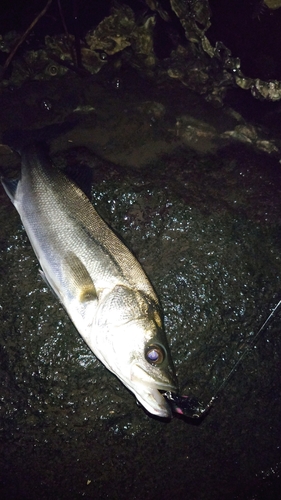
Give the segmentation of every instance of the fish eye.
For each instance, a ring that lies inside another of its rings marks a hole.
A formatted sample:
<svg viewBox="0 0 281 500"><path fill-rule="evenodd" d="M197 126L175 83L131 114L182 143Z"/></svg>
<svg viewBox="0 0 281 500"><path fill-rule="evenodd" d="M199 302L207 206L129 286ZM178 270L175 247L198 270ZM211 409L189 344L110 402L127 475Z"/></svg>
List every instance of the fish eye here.
<svg viewBox="0 0 281 500"><path fill-rule="evenodd" d="M155 344L147 347L145 353L145 357L148 362L153 365L160 365L164 360L165 356L165 352L163 348L160 346Z"/></svg>

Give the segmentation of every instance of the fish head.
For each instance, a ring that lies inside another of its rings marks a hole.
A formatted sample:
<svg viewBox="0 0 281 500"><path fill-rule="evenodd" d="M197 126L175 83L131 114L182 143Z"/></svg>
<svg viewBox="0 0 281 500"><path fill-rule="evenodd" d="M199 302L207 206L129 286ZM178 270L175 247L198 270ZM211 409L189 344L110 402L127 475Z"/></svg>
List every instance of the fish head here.
<svg viewBox="0 0 281 500"><path fill-rule="evenodd" d="M161 391L177 391L177 381L167 341L164 333L159 305L155 298L138 291L118 285L102 300L99 306L95 326L98 332L94 339L95 345L94 352L110 371L114 373L135 396L148 412L157 416L167 418L171 417L171 409Z"/></svg>

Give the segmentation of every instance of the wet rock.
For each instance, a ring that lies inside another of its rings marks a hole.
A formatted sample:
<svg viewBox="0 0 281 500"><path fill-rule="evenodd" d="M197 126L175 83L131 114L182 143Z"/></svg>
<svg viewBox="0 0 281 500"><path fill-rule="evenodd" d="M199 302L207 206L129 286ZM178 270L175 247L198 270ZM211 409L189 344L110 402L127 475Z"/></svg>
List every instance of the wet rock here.
<svg viewBox="0 0 281 500"><path fill-rule="evenodd" d="M198 427L176 418L168 424L147 416L117 379L105 369L84 344L67 316L38 275L38 265L16 214L5 195L1 193L1 335L0 339L2 451L1 466L3 498L47 498L55 497L116 498L154 498L155 487L162 498L183 497L186 491L196 499L233 498L257 483L256 475L278 461L279 419L280 411L278 318L244 360L207 417ZM276 181L279 166L272 160L264 170L264 156L253 155L246 148L238 150L228 147L216 155L203 156L182 148L140 169L117 166L89 155L88 163L93 165L92 200L98 211L120 235L142 264L155 287L164 309L166 329L183 394L193 394L207 402L216 391L277 301L280 287L280 183ZM74 164L76 152L72 149L71 156ZM87 153L83 150L83 162L87 161ZM61 166L66 162L61 154Z"/></svg>

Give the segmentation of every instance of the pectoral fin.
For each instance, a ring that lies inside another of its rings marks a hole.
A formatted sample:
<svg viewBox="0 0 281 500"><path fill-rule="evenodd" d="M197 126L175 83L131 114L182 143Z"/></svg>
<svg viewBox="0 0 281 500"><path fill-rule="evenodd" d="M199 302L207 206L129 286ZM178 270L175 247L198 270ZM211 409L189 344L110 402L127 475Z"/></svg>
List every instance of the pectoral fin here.
<svg viewBox="0 0 281 500"><path fill-rule="evenodd" d="M71 293L73 295L81 302L97 300L97 292L91 277L88 271L82 261L76 256L74 252L68 252L63 261L62 266L64 276Z"/></svg>

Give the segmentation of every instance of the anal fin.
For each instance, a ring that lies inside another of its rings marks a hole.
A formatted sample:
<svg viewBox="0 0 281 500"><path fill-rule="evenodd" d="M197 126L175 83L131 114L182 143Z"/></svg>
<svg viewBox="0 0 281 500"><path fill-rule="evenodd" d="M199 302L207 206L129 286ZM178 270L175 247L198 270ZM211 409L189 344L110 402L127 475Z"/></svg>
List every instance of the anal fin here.
<svg viewBox="0 0 281 500"><path fill-rule="evenodd" d="M7 194L13 203L14 203L14 200L18 184L19 180L20 179L12 179L10 180L2 177L1 180L1 182Z"/></svg>

